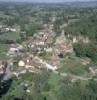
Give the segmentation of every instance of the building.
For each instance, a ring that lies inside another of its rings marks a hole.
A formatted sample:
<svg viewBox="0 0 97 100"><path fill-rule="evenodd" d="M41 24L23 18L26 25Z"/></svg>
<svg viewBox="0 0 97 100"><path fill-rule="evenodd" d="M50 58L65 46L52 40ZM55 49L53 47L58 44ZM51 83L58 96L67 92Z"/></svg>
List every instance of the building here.
<svg viewBox="0 0 97 100"><path fill-rule="evenodd" d="M30 57L24 58L24 59L19 61L18 63L19 67L23 67L23 65L25 69L30 71L31 72L36 70L37 68L37 70L44 69L44 68L48 70L52 70L53 71L57 69L57 67L50 64L40 58L36 56L37 57Z"/></svg>
<svg viewBox="0 0 97 100"><path fill-rule="evenodd" d="M7 54L8 56L12 56L19 55L23 50L24 49L22 45L17 44L13 44L9 50Z"/></svg>

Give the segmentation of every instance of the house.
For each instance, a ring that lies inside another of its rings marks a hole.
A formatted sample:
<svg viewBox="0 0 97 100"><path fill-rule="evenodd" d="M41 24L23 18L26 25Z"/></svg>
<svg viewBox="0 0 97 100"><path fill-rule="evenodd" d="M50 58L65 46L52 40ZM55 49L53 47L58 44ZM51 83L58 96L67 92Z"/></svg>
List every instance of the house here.
<svg viewBox="0 0 97 100"><path fill-rule="evenodd" d="M61 52L70 53L73 51L73 48L71 43L64 43L60 45L60 50Z"/></svg>
<svg viewBox="0 0 97 100"><path fill-rule="evenodd" d="M7 31L15 32L18 31L14 28L10 28L8 27L4 29Z"/></svg>
<svg viewBox="0 0 97 100"><path fill-rule="evenodd" d="M46 49L47 49L48 45L42 40L33 40L33 42L31 42L28 44L28 48L33 52L31 53L38 54L42 52Z"/></svg>
<svg viewBox="0 0 97 100"><path fill-rule="evenodd" d="M14 47L10 48L7 55L13 55L19 52L19 49L17 48L12 48Z"/></svg>
<svg viewBox="0 0 97 100"><path fill-rule="evenodd" d="M3 28L3 25L0 25L0 29Z"/></svg>
<svg viewBox="0 0 97 100"><path fill-rule="evenodd" d="M53 52L53 49L51 48L45 48L44 50L49 53Z"/></svg>
<svg viewBox="0 0 97 100"><path fill-rule="evenodd" d="M11 33L12 32L16 32L17 30L14 28L10 28Z"/></svg>
<svg viewBox="0 0 97 100"><path fill-rule="evenodd" d="M73 48L71 43L67 42L66 42L64 43L63 43L59 45L55 45L54 52L57 54L63 53L62 54L68 53L72 53L73 52Z"/></svg>
<svg viewBox="0 0 97 100"><path fill-rule="evenodd" d="M56 20L56 16L53 16L52 18L52 22L53 24Z"/></svg>
<svg viewBox="0 0 97 100"><path fill-rule="evenodd" d="M24 67L25 66L25 62L21 60L18 62L18 66L20 67Z"/></svg>
<svg viewBox="0 0 97 100"><path fill-rule="evenodd" d="M76 36L74 36L73 39L73 43L77 43L78 41Z"/></svg>
<svg viewBox="0 0 97 100"><path fill-rule="evenodd" d="M50 64L43 60L38 57L35 57L35 61L36 59L40 64L39 68L45 68L49 70L55 71L57 68L57 67Z"/></svg>
<svg viewBox="0 0 97 100"><path fill-rule="evenodd" d="M73 36L72 42L75 43L81 42L85 43L89 43L90 41L88 37L78 36Z"/></svg>
<svg viewBox="0 0 97 100"><path fill-rule="evenodd" d="M54 71L58 69L57 68L56 66L53 66L47 63L44 63L42 66L42 67L47 69L50 70Z"/></svg>
<svg viewBox="0 0 97 100"><path fill-rule="evenodd" d="M18 62L18 66L20 67L24 67L25 69L31 71L31 72L35 70L35 69L39 69L41 65L41 63L36 59L31 56L32 57L28 56L30 57L24 58Z"/></svg>
<svg viewBox="0 0 97 100"><path fill-rule="evenodd" d="M9 56L13 56L21 53L23 50L24 49L22 45L18 44L12 44L10 49L9 50L7 54Z"/></svg>

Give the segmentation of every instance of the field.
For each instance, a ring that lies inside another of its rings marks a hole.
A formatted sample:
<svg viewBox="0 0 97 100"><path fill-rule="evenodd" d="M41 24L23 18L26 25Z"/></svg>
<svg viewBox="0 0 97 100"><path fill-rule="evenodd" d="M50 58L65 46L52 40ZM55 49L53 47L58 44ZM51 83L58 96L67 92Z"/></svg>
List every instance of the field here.
<svg viewBox="0 0 97 100"><path fill-rule="evenodd" d="M76 57L70 57L68 58L64 58L61 62L61 68L58 70L62 73L70 73L76 75L83 76L87 76L88 74L88 67L90 66L84 65L83 65L80 58Z"/></svg>
<svg viewBox="0 0 97 100"><path fill-rule="evenodd" d="M51 88L52 89L48 92L45 92L43 93L45 97L46 95L47 99L48 100L56 100L57 98L56 99L56 95L55 91L58 91L60 87L60 85L59 85L61 80L63 80L65 78L57 74L51 73L50 72L50 76L48 82Z"/></svg>
<svg viewBox="0 0 97 100"><path fill-rule="evenodd" d="M0 35L0 39L7 40L15 40L19 39L19 34L15 32L10 32L8 33L2 34Z"/></svg>
<svg viewBox="0 0 97 100"><path fill-rule="evenodd" d="M10 40L15 40L19 39L19 34L18 33L14 33L10 32L11 33L8 33L0 35L0 40L5 40L3 41ZM7 58L6 54L10 46L9 44L0 43L0 59L6 59Z"/></svg>
<svg viewBox="0 0 97 100"><path fill-rule="evenodd" d="M6 59L7 58L6 54L9 48L9 45L7 44L0 44L0 59Z"/></svg>

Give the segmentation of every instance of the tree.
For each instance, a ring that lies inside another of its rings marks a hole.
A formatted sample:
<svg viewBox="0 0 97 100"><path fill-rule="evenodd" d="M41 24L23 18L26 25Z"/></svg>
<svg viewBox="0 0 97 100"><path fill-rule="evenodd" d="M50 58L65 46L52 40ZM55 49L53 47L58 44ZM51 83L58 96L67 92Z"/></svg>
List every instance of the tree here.
<svg viewBox="0 0 97 100"><path fill-rule="evenodd" d="M85 57L86 55L86 51L87 53L86 48L87 50L87 45L85 44L79 43L77 43L73 45L74 49L75 52L78 57Z"/></svg>

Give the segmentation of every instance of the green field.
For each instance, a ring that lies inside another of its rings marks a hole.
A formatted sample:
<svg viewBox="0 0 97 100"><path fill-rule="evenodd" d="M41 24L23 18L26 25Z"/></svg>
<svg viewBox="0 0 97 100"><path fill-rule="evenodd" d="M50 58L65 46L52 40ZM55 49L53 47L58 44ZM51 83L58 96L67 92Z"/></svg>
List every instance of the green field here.
<svg viewBox="0 0 97 100"><path fill-rule="evenodd" d="M57 99L56 94L55 90L56 91L58 91L60 87L60 85L59 85L61 80L63 80L65 78L59 75L60 74L50 73L50 76L48 82L51 88L49 89L52 89L48 92L45 92L43 93L45 97L46 95L47 99L48 100L56 100Z"/></svg>
<svg viewBox="0 0 97 100"><path fill-rule="evenodd" d="M15 33L11 32L8 32L10 33L2 34L0 36L0 40L6 40L4 41L9 40L15 40L19 39L19 34L14 32ZM0 44L0 59L6 59L7 58L6 53L7 53L10 46L9 44Z"/></svg>
<svg viewBox="0 0 97 100"><path fill-rule="evenodd" d="M88 74L88 66L82 64L81 59L77 57L69 57L71 58L63 59L61 62L61 69L60 67L59 72L66 73L70 73L75 75L79 75L84 76L82 75L87 76Z"/></svg>
<svg viewBox="0 0 97 100"><path fill-rule="evenodd" d="M15 32L10 32L8 33L2 34L0 35L0 39L7 40L15 40L19 39L19 34Z"/></svg>
<svg viewBox="0 0 97 100"><path fill-rule="evenodd" d="M9 45L7 44L0 44L0 59L6 59L7 58L6 54L9 48Z"/></svg>
<svg viewBox="0 0 97 100"><path fill-rule="evenodd" d="M58 74L51 73L49 81L49 85L50 83L54 89L54 86L56 90L58 87L58 85L59 81L63 79L63 77Z"/></svg>

